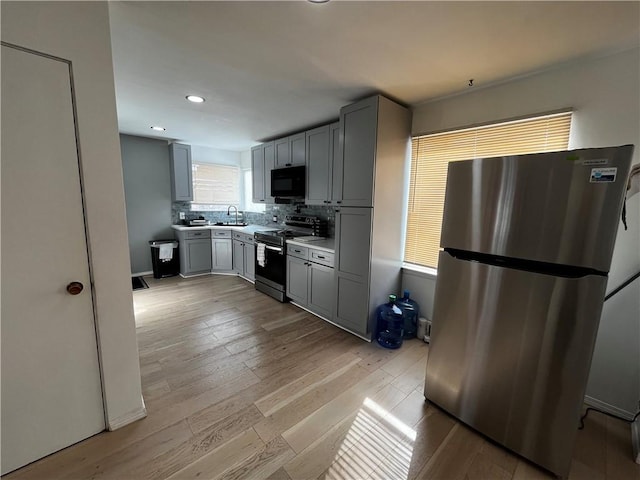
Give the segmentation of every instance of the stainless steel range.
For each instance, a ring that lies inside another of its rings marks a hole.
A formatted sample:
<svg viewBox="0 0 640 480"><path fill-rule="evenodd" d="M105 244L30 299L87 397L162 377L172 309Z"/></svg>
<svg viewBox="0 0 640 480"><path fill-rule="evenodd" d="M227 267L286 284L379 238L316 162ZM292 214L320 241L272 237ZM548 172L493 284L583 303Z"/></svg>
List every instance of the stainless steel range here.
<svg viewBox="0 0 640 480"><path fill-rule="evenodd" d="M286 292L286 239L304 236L326 236L328 223L313 216L295 215L285 215L285 225L290 228L274 231L254 233L256 255L255 274L255 288L260 291L282 302L287 301Z"/></svg>

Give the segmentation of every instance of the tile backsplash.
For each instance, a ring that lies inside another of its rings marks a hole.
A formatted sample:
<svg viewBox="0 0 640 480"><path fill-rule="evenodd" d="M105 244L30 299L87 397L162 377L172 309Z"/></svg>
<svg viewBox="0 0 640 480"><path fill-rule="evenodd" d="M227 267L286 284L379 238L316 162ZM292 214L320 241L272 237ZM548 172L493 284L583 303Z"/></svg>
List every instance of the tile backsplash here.
<svg viewBox="0 0 640 480"><path fill-rule="evenodd" d="M266 205L265 213L249 212L244 212L240 211L238 218L249 224L255 224L269 226L285 227L284 223L286 214L297 214L315 216L328 222L328 235L333 238L335 229L335 212L333 207L325 206L301 206L297 207L286 204L277 204L275 205ZM192 211L190 202L172 202L172 224L180 224L187 223L179 218L180 212L184 212L187 220L202 217L211 222L227 222L235 220L235 211L228 215L226 211ZM277 222L273 221L273 216L277 216Z"/></svg>

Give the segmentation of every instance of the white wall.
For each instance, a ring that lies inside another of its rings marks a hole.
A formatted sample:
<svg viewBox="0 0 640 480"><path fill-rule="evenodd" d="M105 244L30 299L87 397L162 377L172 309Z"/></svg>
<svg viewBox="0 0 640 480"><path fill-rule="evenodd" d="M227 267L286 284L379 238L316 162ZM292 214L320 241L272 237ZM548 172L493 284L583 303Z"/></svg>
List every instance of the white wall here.
<svg viewBox="0 0 640 480"><path fill-rule="evenodd" d="M72 61L76 93L87 222L92 271L94 280L96 317L107 425L114 428L145 415L141 392L140 374L133 309L122 172L115 102L115 95L107 4L103 2L3 2L2 7L2 40Z"/></svg>
<svg viewBox="0 0 640 480"><path fill-rule="evenodd" d="M633 163L640 162L640 48L601 58L579 62L502 84L415 106L412 130L414 135L456 128L572 107L574 112L569 148L598 147L627 144L636 144ZM640 395L640 305L631 303L622 310L607 308L601 320L598 342L593 362L600 374L608 377L590 381L588 394L626 412L635 412ZM640 193L628 200L629 231L619 228L608 287L609 292L640 269ZM416 277L405 273L403 283L412 285L412 296L424 298L427 303L420 306L426 311L431 311L434 283L427 278L416 286ZM618 377L632 382L633 388L620 388ZM611 350L616 344L618 350L627 352L623 359Z"/></svg>

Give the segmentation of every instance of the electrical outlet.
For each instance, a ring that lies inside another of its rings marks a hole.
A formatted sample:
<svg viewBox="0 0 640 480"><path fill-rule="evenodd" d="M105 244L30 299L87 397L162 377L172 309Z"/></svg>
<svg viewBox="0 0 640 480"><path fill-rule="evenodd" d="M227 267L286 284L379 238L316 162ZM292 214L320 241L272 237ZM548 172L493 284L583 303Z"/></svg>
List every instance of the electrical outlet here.
<svg viewBox="0 0 640 480"><path fill-rule="evenodd" d="M179 212L179 219L184 220L186 217L185 212Z"/></svg>
<svg viewBox="0 0 640 480"><path fill-rule="evenodd" d="M277 223L278 219L277 215L273 215L272 220L272 221Z"/></svg>

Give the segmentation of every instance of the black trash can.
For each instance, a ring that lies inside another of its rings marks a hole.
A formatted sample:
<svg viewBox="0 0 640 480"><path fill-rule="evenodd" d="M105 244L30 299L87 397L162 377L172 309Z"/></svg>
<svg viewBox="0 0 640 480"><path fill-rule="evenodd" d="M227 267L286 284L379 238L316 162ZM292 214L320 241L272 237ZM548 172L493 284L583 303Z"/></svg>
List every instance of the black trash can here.
<svg viewBox="0 0 640 480"><path fill-rule="evenodd" d="M178 248L179 244L177 240L157 240L148 242L150 246L152 259L153 273L156 279L178 275L180 267L179 252Z"/></svg>

